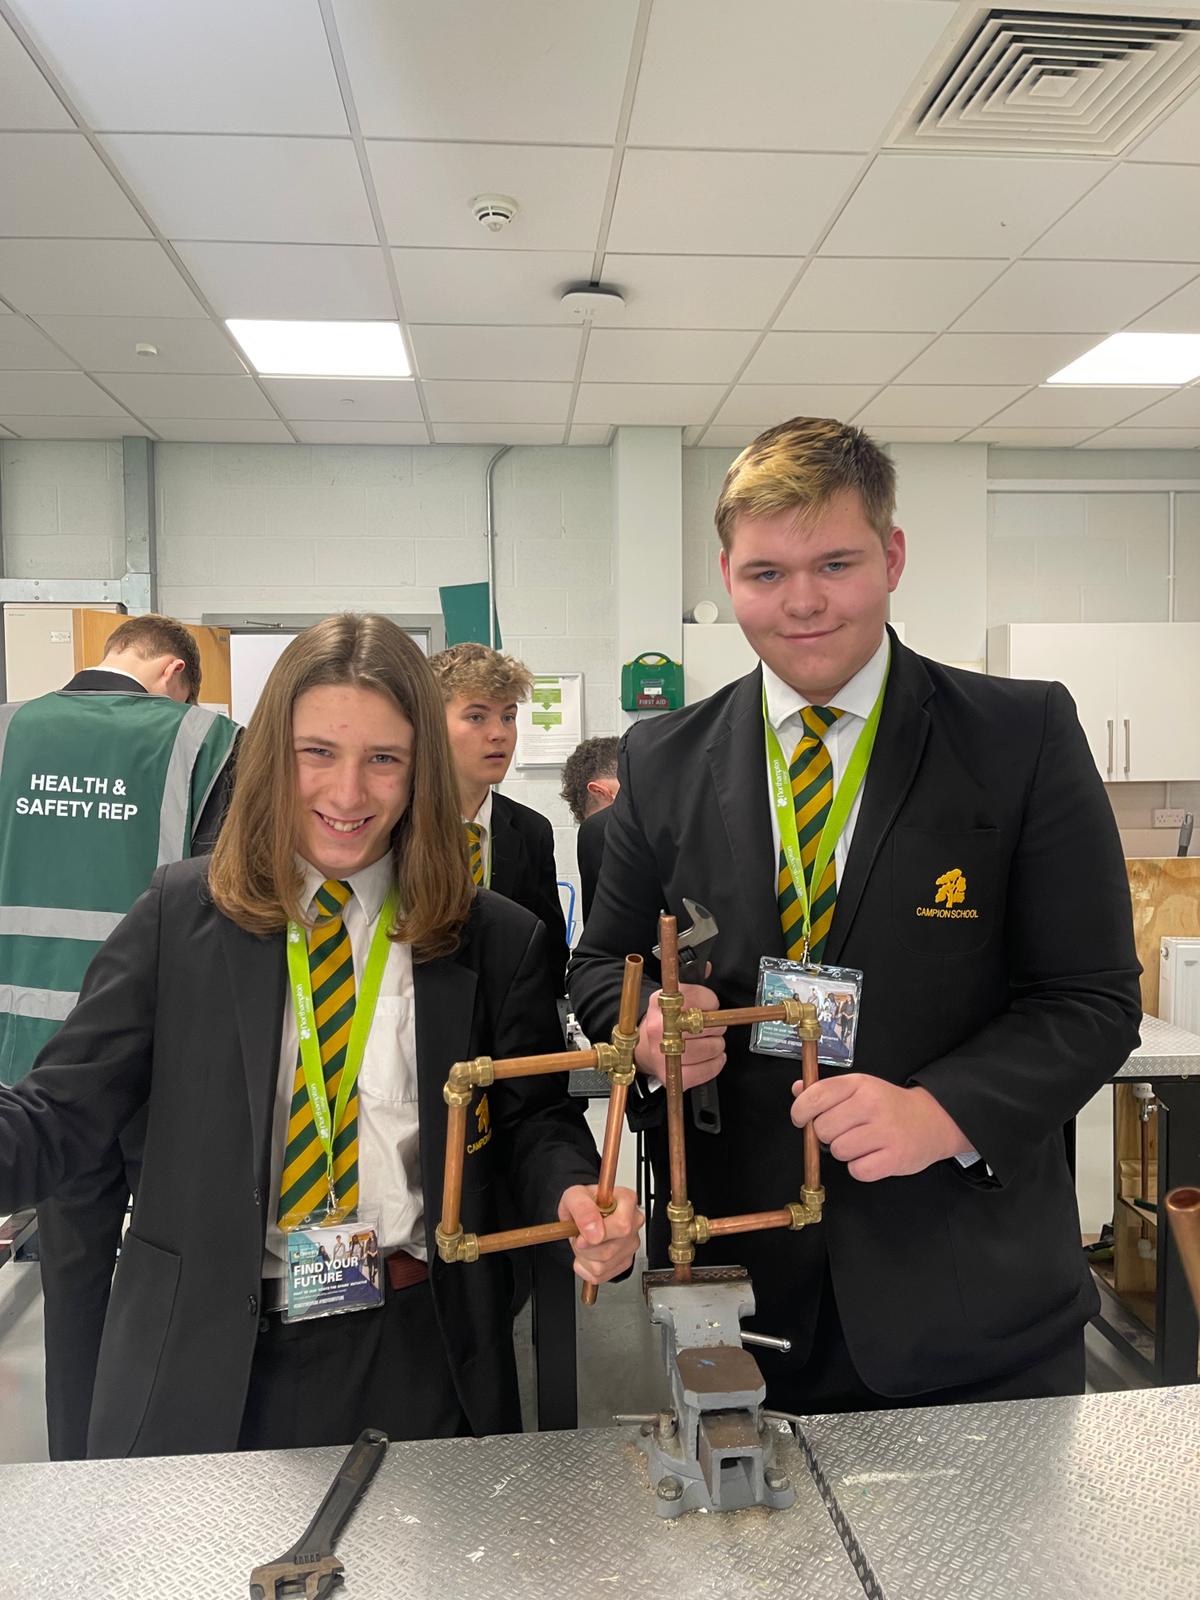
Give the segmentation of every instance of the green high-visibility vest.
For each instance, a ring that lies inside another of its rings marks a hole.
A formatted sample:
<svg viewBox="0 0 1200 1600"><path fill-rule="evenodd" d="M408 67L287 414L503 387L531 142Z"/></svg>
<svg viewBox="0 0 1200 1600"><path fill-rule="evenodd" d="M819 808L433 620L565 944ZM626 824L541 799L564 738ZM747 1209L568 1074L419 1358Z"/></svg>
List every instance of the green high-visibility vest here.
<svg viewBox="0 0 1200 1600"><path fill-rule="evenodd" d="M147 885L158 865L190 856L194 828L232 749L239 728L231 720L206 709L143 693L58 691L25 703L0 705L0 1084L18 1081L71 1010L92 957Z"/></svg>

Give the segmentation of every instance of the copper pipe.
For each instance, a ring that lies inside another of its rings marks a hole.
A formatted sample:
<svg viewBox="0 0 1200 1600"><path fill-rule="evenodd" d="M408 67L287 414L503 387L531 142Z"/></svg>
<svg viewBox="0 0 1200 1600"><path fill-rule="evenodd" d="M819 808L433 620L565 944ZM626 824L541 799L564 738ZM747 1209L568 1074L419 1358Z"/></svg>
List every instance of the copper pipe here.
<svg viewBox="0 0 1200 1600"><path fill-rule="evenodd" d="M628 1087L615 1085L611 1088L596 1199L597 1207L606 1216L615 1208L614 1193L622 1127L625 1115ZM581 1295L581 1303L586 1306L595 1305L599 1286L585 1281Z"/></svg>
<svg viewBox="0 0 1200 1600"><path fill-rule="evenodd" d="M571 1238L578 1236L578 1227L572 1220L520 1228L478 1236L478 1254L496 1253Z"/></svg>
<svg viewBox="0 0 1200 1600"><path fill-rule="evenodd" d="M663 1012L664 1038L668 1029L668 1008L662 1006L662 999L673 1000L676 1022L673 1031L680 1042L679 1046L670 1050L663 1047L668 1138L671 1210L682 1216L691 1213L687 1190L682 1061L682 1035L678 1033L678 1018L682 1008L678 971L677 921L675 917L664 913L659 918L659 940L661 983L660 1008ZM676 1260L674 1264L674 1281L682 1283L691 1283L691 1268L689 1262Z"/></svg>
<svg viewBox="0 0 1200 1600"><path fill-rule="evenodd" d="M641 997L641 982L643 974L643 958L636 954L631 954L626 957L617 1027L622 1033L631 1034L636 1031Z"/></svg>
<svg viewBox="0 0 1200 1600"><path fill-rule="evenodd" d="M461 1224L460 1204L465 1155L468 1104L451 1104L448 1108L441 1228L446 1235L453 1235L459 1231Z"/></svg>
<svg viewBox="0 0 1200 1600"><path fill-rule="evenodd" d="M820 1145L814 1124L810 1121L804 1129L804 1187L814 1191L820 1187ZM819 1076L818 1059L818 1041L804 1040L802 1050L802 1077L805 1089L812 1088L818 1081Z"/></svg>
<svg viewBox="0 0 1200 1600"><path fill-rule="evenodd" d="M564 1072L577 1068L595 1068L597 1064L597 1054L595 1050L583 1051L570 1051L519 1058L512 1058L494 1062L494 1076L497 1081L531 1075Z"/></svg>
<svg viewBox="0 0 1200 1600"><path fill-rule="evenodd" d="M782 1227L791 1227L793 1219L792 1212L787 1209L773 1211L767 1211L709 1220L709 1236L729 1235Z"/></svg>
<svg viewBox="0 0 1200 1600"><path fill-rule="evenodd" d="M734 1026L764 1021L785 1021L784 1007L780 1004L766 1006L746 1007L700 1012L703 1028L718 1026Z"/></svg>
<svg viewBox="0 0 1200 1600"><path fill-rule="evenodd" d="M1183 1264L1191 1294L1197 1310L1200 1316L1200 1187L1176 1187L1165 1196L1165 1206L1176 1246Z"/></svg>

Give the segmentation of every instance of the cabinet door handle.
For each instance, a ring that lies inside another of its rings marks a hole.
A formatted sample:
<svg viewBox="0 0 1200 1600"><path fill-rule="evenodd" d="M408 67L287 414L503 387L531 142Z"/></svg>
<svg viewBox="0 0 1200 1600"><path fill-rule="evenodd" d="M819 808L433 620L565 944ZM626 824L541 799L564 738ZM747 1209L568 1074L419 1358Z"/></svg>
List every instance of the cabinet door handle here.
<svg viewBox="0 0 1200 1600"><path fill-rule="evenodd" d="M1108 746L1107 765L1107 775L1110 779L1114 776L1115 742L1115 724L1114 719L1107 719Z"/></svg>
<svg viewBox="0 0 1200 1600"><path fill-rule="evenodd" d="M1127 779L1129 777L1131 768L1131 722L1129 718L1125 718L1124 723L1125 745L1125 754L1124 773Z"/></svg>

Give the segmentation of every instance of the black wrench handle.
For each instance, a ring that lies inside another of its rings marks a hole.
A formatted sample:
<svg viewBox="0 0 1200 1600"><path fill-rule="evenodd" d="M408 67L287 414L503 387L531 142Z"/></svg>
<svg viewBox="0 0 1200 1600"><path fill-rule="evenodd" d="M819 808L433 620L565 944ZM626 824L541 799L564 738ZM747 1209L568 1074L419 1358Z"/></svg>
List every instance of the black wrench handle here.
<svg viewBox="0 0 1200 1600"><path fill-rule="evenodd" d="M307 1555L322 1555L332 1552L337 1538L379 1467L388 1446L388 1436L380 1430L364 1429L347 1454L309 1526L293 1548L279 1559L290 1560Z"/></svg>

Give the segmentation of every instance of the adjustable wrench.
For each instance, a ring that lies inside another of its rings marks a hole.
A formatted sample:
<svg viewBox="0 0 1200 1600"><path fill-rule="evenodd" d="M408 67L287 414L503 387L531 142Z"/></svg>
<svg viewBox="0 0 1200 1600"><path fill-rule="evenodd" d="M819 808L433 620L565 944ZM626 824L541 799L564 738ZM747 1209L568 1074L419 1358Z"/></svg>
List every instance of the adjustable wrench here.
<svg viewBox="0 0 1200 1600"><path fill-rule="evenodd" d="M683 905L691 920L691 927L678 935L679 975L681 982L699 984L704 982L708 957L718 933L718 925L712 913L700 903L683 896ZM721 1131L718 1088L715 1080L711 1080L690 1090L693 1123L697 1130L715 1134ZM656 945L652 952L656 958L660 958L660 948Z"/></svg>
<svg viewBox="0 0 1200 1600"><path fill-rule="evenodd" d="M274 1561L255 1567L250 1576L250 1600L325 1600L343 1580L343 1564L333 1553L333 1545L381 1463L389 1442L386 1434L374 1429L365 1429L347 1454L311 1523L296 1544Z"/></svg>

